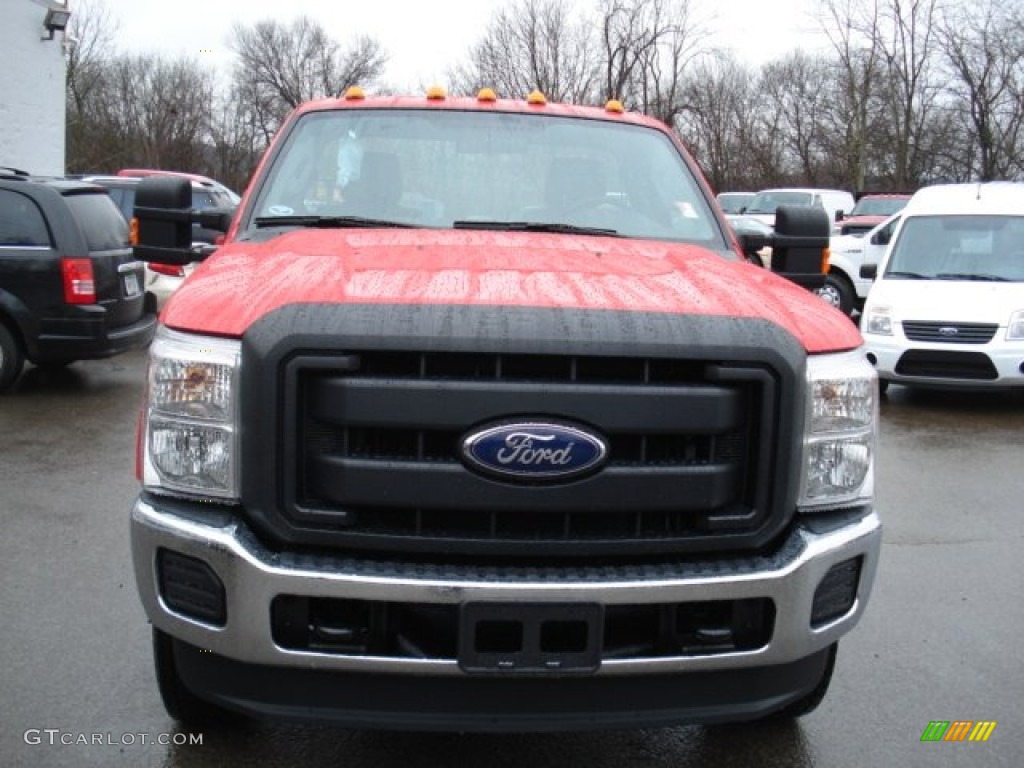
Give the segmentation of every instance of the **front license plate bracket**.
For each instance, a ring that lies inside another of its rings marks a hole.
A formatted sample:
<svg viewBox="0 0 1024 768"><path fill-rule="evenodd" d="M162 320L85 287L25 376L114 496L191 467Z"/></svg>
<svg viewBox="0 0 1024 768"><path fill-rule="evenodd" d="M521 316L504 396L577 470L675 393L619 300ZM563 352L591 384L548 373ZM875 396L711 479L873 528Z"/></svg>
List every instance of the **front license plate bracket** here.
<svg viewBox="0 0 1024 768"><path fill-rule="evenodd" d="M459 667L468 673L478 674L565 675L594 673L600 668L603 643L603 606L595 603L527 603L471 602L462 605L460 610Z"/></svg>

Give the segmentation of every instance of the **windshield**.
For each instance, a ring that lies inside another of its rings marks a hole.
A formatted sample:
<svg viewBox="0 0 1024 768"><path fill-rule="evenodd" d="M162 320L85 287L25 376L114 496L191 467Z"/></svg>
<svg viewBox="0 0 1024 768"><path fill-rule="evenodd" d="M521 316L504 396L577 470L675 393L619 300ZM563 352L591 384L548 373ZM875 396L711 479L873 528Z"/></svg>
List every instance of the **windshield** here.
<svg viewBox="0 0 1024 768"><path fill-rule="evenodd" d="M898 198L865 198L859 200L849 216L888 216L898 212L906 206L908 199Z"/></svg>
<svg viewBox="0 0 1024 768"><path fill-rule="evenodd" d="M658 130L633 125L544 115L429 110L349 109L305 114L286 138L249 211L246 226L375 226L384 224L440 228L548 230L697 242L724 253L729 247L705 197L674 144Z"/></svg>
<svg viewBox="0 0 1024 768"><path fill-rule="evenodd" d="M780 205L813 205L813 194L805 192L788 191L767 191L757 193L747 207L745 214L774 214Z"/></svg>
<svg viewBox="0 0 1024 768"><path fill-rule="evenodd" d="M908 217L898 235L885 270L885 277L895 279L926 279L1024 282L1024 216L949 215Z"/></svg>
<svg viewBox="0 0 1024 768"><path fill-rule="evenodd" d="M751 194L729 193L723 193L718 195L718 201L724 213L729 214L739 214L743 212L743 208L748 205L755 195Z"/></svg>

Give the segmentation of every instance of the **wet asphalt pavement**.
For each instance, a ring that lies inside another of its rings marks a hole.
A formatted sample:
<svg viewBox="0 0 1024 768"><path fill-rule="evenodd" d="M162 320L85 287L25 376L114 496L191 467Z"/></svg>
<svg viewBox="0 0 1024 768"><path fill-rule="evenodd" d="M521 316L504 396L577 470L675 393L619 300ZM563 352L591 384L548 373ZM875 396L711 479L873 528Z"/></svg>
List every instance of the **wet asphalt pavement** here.
<svg viewBox="0 0 1024 768"><path fill-rule="evenodd" d="M144 369L144 353L132 353L106 361L79 363L57 374L29 368L14 392L0 398L0 766L221 766L388 767L392 766L667 767L1024 766L1024 661L1018 644L1024 636L1024 394L915 392L893 386L883 404L877 500L885 526L882 558L872 599L861 625L842 642L830 693L819 710L793 725L755 725L553 735L501 736L353 732L330 727L252 723L224 730L182 733L164 712L152 676L149 629L135 592L128 541L128 506L137 488L133 473L135 421ZM921 735L931 720L995 720L998 724L987 743L921 743Z"/></svg>

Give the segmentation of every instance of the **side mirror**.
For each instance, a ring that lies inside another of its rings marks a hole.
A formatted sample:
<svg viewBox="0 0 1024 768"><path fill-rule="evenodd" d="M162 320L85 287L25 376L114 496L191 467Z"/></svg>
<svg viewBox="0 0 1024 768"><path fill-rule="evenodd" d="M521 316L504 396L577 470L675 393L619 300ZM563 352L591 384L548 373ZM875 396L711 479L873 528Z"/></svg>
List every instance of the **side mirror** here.
<svg viewBox="0 0 1024 768"><path fill-rule="evenodd" d="M859 272L860 278L866 279L875 280L877 276L878 264L874 263L866 263L861 265Z"/></svg>
<svg viewBox="0 0 1024 768"><path fill-rule="evenodd" d="M233 211L229 210L214 208L210 208L199 211L195 216L201 228L215 230L222 233L226 233L230 228L233 217Z"/></svg>
<svg viewBox="0 0 1024 768"><path fill-rule="evenodd" d="M841 210L837 210L835 213L835 221L838 222L845 220L845 212Z"/></svg>
<svg viewBox="0 0 1024 768"><path fill-rule="evenodd" d="M818 206L781 206L776 210L775 231L770 243L772 250L772 271L812 291L824 285L827 268L827 258L831 226L828 214Z"/></svg>
<svg viewBox="0 0 1024 768"><path fill-rule="evenodd" d="M737 239L745 256L749 257L758 256L758 252L770 244L771 240L770 236L748 232L737 234Z"/></svg>
<svg viewBox="0 0 1024 768"><path fill-rule="evenodd" d="M191 181L176 177L152 176L144 178L139 184L136 193L131 227L135 258L147 262L177 266L203 260L207 254L194 251L192 247L194 237Z"/></svg>

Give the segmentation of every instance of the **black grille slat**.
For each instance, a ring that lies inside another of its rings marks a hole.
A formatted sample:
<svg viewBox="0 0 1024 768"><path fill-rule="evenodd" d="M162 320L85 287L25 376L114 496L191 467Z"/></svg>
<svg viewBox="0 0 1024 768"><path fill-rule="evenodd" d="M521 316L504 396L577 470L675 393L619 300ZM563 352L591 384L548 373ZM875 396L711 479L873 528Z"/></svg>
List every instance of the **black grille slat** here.
<svg viewBox="0 0 1024 768"><path fill-rule="evenodd" d="M967 344L985 344L992 340L998 329L998 324L965 323L947 322L902 321L903 329L907 338L914 341Z"/></svg>
<svg viewBox="0 0 1024 768"><path fill-rule="evenodd" d="M389 351L362 355L359 370L353 372L352 378L362 377L377 378L491 379L509 381L567 381L573 383L592 383L673 384L706 382L706 363L702 361L616 357L595 357L540 355L507 355L483 353L432 353Z"/></svg>
<svg viewBox="0 0 1024 768"><path fill-rule="evenodd" d="M738 480L737 468L729 465L690 467L670 466L610 467L591 477L570 484L538 486L501 484L468 472L460 463L427 463L347 459L320 456L311 458L309 490L315 499L343 499L348 506L384 504L392 507L462 509L485 511L505 509L558 512L618 510L628 505L645 510L716 510L727 506L734 498ZM579 487L585 484L590 486L584 494ZM678 493L685 486L687 494Z"/></svg>
<svg viewBox="0 0 1024 768"><path fill-rule="evenodd" d="M497 413L550 413L588 423L600 423L605 430L612 432L628 430L655 433L691 432L718 433L739 425L741 415L741 392L720 387L616 386L581 385L571 382L553 390L551 385L535 381L507 382L377 379L350 377L333 377L312 380L308 389L308 413L315 421L358 426L398 426L403 428L462 429L491 418Z"/></svg>

